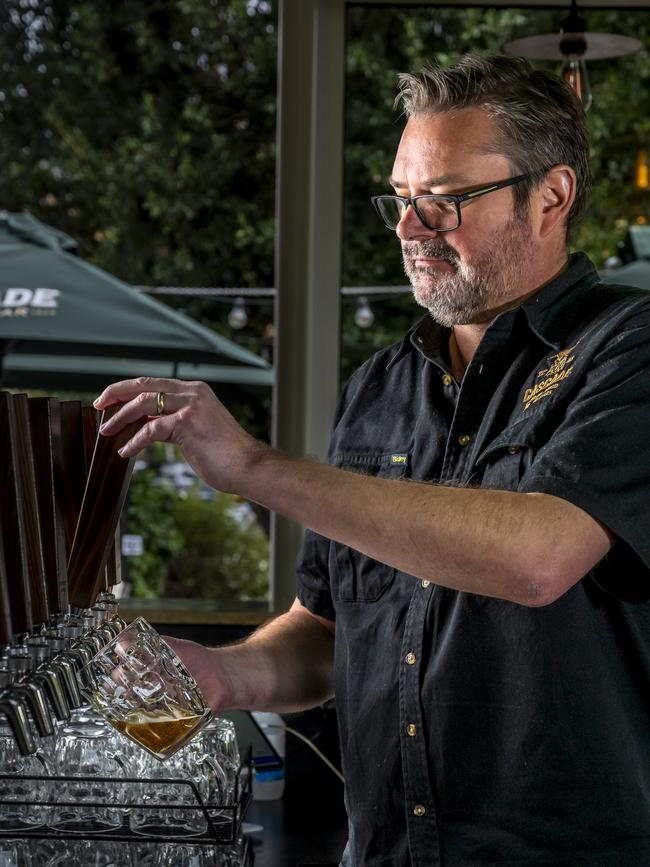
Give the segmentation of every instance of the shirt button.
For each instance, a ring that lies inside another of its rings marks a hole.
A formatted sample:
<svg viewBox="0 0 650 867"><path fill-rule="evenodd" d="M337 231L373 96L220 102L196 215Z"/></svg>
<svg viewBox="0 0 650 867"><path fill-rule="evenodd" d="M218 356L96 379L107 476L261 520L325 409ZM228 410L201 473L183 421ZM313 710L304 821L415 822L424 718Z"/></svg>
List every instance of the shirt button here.
<svg viewBox="0 0 650 867"><path fill-rule="evenodd" d="M462 446L466 446L470 443L471 439L470 435L465 434L458 436L458 443Z"/></svg>
<svg viewBox="0 0 650 867"><path fill-rule="evenodd" d="M517 454L520 450L518 446L510 446L508 450L511 455L513 455Z"/></svg>
<svg viewBox="0 0 650 867"><path fill-rule="evenodd" d="M424 578L421 582L421 586L425 589L429 587L431 582L429 580L425 579Z"/></svg>
<svg viewBox="0 0 650 867"><path fill-rule="evenodd" d="M414 737L416 734L416 725L412 723L407 725L406 729L407 733L410 737Z"/></svg>
<svg viewBox="0 0 650 867"><path fill-rule="evenodd" d="M413 814L418 817L424 816L426 812L426 808L423 805L419 804L413 808Z"/></svg>
<svg viewBox="0 0 650 867"><path fill-rule="evenodd" d="M412 665L415 664L416 660L416 655L412 652L410 652L406 655L405 660L408 665Z"/></svg>
<svg viewBox="0 0 650 867"><path fill-rule="evenodd" d="M442 381L444 386L448 386L452 384L453 380L452 376L448 374L444 374L442 377Z"/></svg>

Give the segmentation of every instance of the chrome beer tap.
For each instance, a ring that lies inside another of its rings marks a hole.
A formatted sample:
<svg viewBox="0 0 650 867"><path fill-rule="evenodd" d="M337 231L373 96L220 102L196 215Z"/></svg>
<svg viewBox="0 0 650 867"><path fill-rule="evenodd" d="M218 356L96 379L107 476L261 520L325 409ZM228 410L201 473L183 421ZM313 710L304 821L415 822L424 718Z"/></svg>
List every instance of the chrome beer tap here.
<svg viewBox="0 0 650 867"><path fill-rule="evenodd" d="M40 665L34 676L42 680L45 689L51 706L57 719L62 722L69 720L71 715L71 710L63 684L61 674L58 668L53 667L48 660Z"/></svg>
<svg viewBox="0 0 650 867"><path fill-rule="evenodd" d="M98 601L105 603L108 607L108 623L117 625L117 631L119 632L126 628L127 624L119 615L119 605L117 597L111 592L107 591L103 591L98 598Z"/></svg>
<svg viewBox="0 0 650 867"><path fill-rule="evenodd" d="M96 616L96 631L102 635L106 635L107 643L117 636L122 628L119 624L109 619L110 613L109 605L105 602L101 600L101 595L92 610Z"/></svg>
<svg viewBox="0 0 650 867"><path fill-rule="evenodd" d="M39 735L43 737L53 734L54 726L51 714L45 699L44 684L30 674L23 678L18 680L12 685L11 692L13 697L22 701L29 709L36 725Z"/></svg>
<svg viewBox="0 0 650 867"><path fill-rule="evenodd" d="M69 705L71 709L77 709L84 706L85 703L81 695L76 675L76 670L73 663L65 654L61 653L54 657L50 662L51 667L60 673L63 685Z"/></svg>
<svg viewBox="0 0 650 867"><path fill-rule="evenodd" d="M26 756L36 753L37 747L31 728L26 710L22 700L13 695L13 690L9 689L0 693L0 712L6 716L21 754Z"/></svg>
<svg viewBox="0 0 650 867"><path fill-rule="evenodd" d="M16 696L24 699L30 710L40 736L47 736L52 734L54 730L53 720L46 699L46 692L44 679L38 675L35 669L38 664L47 659L49 650L46 644L39 641L37 636L26 636L19 648L13 648L8 660L10 673L13 677L12 693Z"/></svg>

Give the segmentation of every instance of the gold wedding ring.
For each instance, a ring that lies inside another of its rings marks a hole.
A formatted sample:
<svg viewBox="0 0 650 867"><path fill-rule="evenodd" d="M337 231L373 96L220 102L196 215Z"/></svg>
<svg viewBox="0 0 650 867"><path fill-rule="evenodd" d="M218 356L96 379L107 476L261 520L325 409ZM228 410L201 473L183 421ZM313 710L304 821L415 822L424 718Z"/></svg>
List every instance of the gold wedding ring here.
<svg viewBox="0 0 650 867"><path fill-rule="evenodd" d="M156 400L156 412L157 416L162 416L164 413L164 409L166 396L166 392L161 391L157 393Z"/></svg>

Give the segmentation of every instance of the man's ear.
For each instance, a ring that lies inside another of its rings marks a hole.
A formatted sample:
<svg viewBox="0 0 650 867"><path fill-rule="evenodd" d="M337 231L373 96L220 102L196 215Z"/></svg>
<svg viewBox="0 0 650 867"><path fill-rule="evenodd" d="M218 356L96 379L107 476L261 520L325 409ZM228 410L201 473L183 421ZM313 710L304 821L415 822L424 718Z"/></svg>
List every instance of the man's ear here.
<svg viewBox="0 0 650 867"><path fill-rule="evenodd" d="M574 171L571 167L564 165L558 165L551 168L547 173L535 194L536 213L539 233L540 237L547 237L561 226L566 225L570 211L576 195L576 176Z"/></svg>

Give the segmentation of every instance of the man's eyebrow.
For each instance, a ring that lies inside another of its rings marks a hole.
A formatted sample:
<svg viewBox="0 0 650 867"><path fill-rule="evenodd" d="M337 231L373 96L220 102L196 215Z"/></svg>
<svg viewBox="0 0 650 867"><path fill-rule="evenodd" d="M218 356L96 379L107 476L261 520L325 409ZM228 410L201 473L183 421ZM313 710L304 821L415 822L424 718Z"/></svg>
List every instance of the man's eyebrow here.
<svg viewBox="0 0 650 867"><path fill-rule="evenodd" d="M422 183L422 187L427 188L431 188L439 186L452 185L467 185L475 182L466 176L461 174L450 174L431 178L426 180ZM392 177L387 182L395 189L405 189L409 185Z"/></svg>

